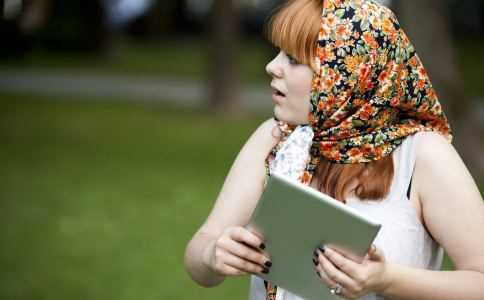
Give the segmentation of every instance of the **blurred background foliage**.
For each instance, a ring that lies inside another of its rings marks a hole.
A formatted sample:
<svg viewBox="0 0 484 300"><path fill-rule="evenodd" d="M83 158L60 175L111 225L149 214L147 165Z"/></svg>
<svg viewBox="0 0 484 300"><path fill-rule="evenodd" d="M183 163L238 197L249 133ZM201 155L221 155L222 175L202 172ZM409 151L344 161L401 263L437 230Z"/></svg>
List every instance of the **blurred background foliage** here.
<svg viewBox="0 0 484 300"><path fill-rule="evenodd" d="M232 162L241 146L258 124L272 115L269 82L263 67L276 52L263 37L263 25L280 0L205 0L166 1L156 0L2 0L1 4L0 91L0 209L3 213L0 223L0 299L7 299L200 299L247 299L248 278L231 278L218 288L205 290L194 283L183 268L183 255L186 244L207 216ZM484 187L481 156L484 94L481 87L484 73L484 4L482 0L410 1L384 1L395 10L424 61L457 131L456 145L482 191ZM446 258L444 269L452 269L452 263Z"/></svg>

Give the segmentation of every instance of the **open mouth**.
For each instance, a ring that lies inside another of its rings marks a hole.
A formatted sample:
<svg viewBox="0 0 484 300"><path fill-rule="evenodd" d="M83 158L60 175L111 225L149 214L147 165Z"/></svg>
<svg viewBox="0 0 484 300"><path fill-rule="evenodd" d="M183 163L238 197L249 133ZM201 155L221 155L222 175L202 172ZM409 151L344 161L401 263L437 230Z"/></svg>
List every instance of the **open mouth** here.
<svg viewBox="0 0 484 300"><path fill-rule="evenodd" d="M284 97L285 97L285 94L278 90L274 88L273 89L273 94L277 96Z"/></svg>
<svg viewBox="0 0 484 300"><path fill-rule="evenodd" d="M276 95L280 96L285 97L285 96L286 95L281 92L277 90L275 91Z"/></svg>

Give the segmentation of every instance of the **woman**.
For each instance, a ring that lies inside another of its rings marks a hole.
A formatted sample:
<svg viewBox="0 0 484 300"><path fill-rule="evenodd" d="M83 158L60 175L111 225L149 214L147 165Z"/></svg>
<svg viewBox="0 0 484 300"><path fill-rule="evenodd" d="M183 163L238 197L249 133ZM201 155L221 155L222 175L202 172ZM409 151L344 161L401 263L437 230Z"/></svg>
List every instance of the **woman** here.
<svg viewBox="0 0 484 300"><path fill-rule="evenodd" d="M335 294L344 299L484 299L484 239L477 234L484 226L484 205L477 187L451 143L451 131L426 72L407 37L392 12L373 1L357 0L293 0L284 5L271 20L270 40L282 50L265 68L272 78L274 118L266 121L255 131L241 150L226 179L210 215L186 247L185 265L192 278L202 286L211 287L219 284L228 276L251 275L250 299L301 299L255 275L271 271L270 249L265 250L264 237L245 228L264 188L266 173L280 172L296 179L380 221L383 225L363 263L356 263L330 247L323 247L308 255L313 257L315 275ZM444 249L457 267L455 271L440 271Z"/></svg>

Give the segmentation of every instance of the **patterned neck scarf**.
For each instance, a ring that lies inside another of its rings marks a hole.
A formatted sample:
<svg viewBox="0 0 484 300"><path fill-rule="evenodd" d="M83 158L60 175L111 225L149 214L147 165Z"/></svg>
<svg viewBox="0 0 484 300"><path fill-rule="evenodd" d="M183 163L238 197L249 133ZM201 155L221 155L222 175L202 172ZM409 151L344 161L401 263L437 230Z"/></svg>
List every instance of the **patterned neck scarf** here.
<svg viewBox="0 0 484 300"><path fill-rule="evenodd" d="M305 127L310 127L313 132L312 140L304 166L297 177L303 184L309 184L321 158L336 163L350 164L376 161L392 153L406 137L420 131L434 131L442 134L450 143L452 139L451 130L428 76L410 41L400 26L394 14L387 8L371 0L324 0L320 30L317 44L316 71L313 78L311 94L311 112L309 116L309 126L292 126L279 121L284 136L268 158L268 165L278 164L293 151L284 146L291 135ZM275 299L276 287L268 283L267 290L267 299ZM289 145L300 145L292 141ZM284 148L283 154L277 153Z"/></svg>

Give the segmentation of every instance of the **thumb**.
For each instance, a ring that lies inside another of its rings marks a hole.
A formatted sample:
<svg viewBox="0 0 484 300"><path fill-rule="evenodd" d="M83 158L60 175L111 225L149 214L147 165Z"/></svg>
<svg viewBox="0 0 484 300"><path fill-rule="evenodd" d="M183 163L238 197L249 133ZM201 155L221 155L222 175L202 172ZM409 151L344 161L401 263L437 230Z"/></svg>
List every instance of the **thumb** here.
<svg viewBox="0 0 484 300"><path fill-rule="evenodd" d="M385 259L384 253L378 248L373 244L372 245L368 253L368 257L370 260L377 261L384 261Z"/></svg>

